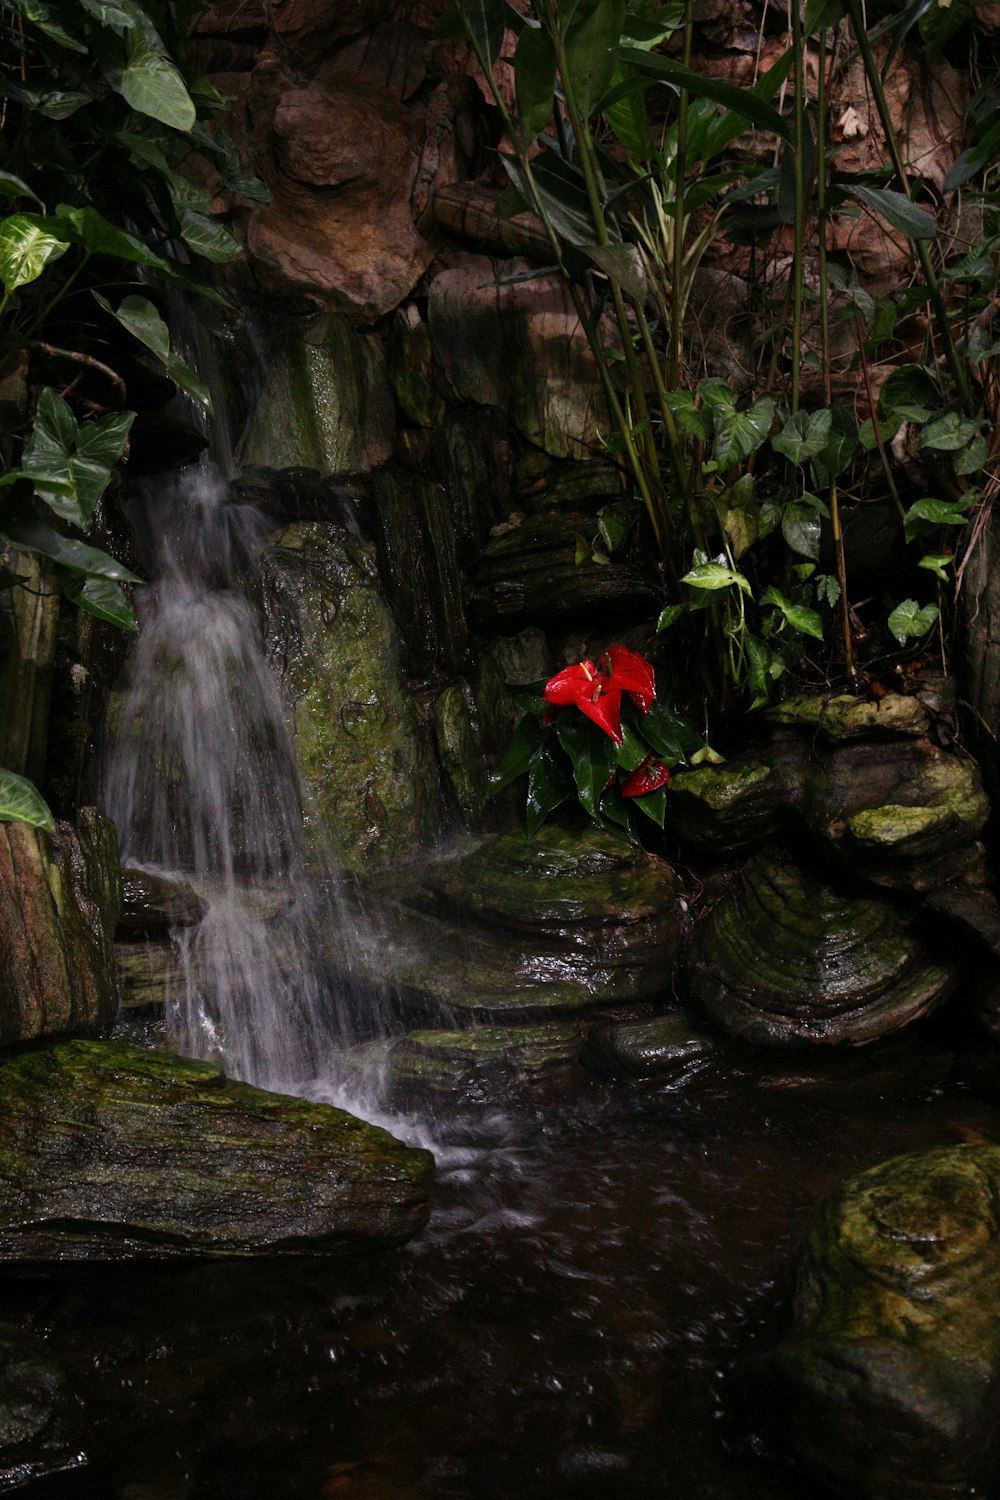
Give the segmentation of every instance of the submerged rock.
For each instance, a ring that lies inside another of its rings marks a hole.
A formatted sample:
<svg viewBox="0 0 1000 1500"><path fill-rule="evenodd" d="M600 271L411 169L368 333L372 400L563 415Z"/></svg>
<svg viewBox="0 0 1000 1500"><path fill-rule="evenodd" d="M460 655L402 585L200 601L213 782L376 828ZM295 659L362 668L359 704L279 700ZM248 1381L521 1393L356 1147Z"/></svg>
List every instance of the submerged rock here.
<svg viewBox="0 0 1000 1500"><path fill-rule="evenodd" d="M775 1046L862 1044L896 1031L935 1008L949 993L956 976L947 968L930 960L914 930L913 918L891 900L881 896L849 894L771 848L753 856L706 919L697 924L686 969L692 995L727 1033L748 1041Z"/></svg>
<svg viewBox="0 0 1000 1500"><path fill-rule="evenodd" d="M13 1057L0 1066L0 1261L168 1259L186 1255L231 1256L368 1252L399 1245L418 1231L427 1219L433 1158L341 1110L227 1081L213 1065L107 1043L76 1041Z"/></svg>
<svg viewBox="0 0 1000 1500"><path fill-rule="evenodd" d="M117 928L118 938L139 939L164 938L173 927L192 925L201 920L207 908L204 899L183 879L140 869L127 868L122 870L122 908Z"/></svg>
<svg viewBox="0 0 1000 1500"><path fill-rule="evenodd" d="M47 1035L100 1026L112 1021L118 1005L112 962L112 939L119 913L120 883L117 842L113 825L93 808L80 810L76 827L61 822L53 836L19 823L0 823L0 1043L6 1045Z"/></svg>
<svg viewBox="0 0 1000 1500"><path fill-rule="evenodd" d="M747 1367L748 1385L776 1440L822 1482L862 1500L938 1500L994 1491L1000 1456L1000 1416L994 1395L1000 1375L1000 1214L1000 1146L957 1146L894 1158L852 1179L825 1205L811 1233L798 1273L793 1331L776 1351Z"/></svg>
<svg viewBox="0 0 1000 1500"><path fill-rule="evenodd" d="M17 1327L0 1325L0 1489L8 1490L51 1475L82 1467L87 1461L81 1446L82 1410L71 1390L66 1373L51 1357L41 1342Z"/></svg>

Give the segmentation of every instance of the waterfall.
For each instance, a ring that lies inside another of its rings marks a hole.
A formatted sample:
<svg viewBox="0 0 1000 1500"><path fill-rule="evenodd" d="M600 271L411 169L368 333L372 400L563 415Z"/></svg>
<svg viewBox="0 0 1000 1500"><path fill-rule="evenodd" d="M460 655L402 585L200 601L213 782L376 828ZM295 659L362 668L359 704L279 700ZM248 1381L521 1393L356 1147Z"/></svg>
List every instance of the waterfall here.
<svg viewBox="0 0 1000 1500"><path fill-rule="evenodd" d="M295 756L277 683L269 668L260 624L244 589L255 574L267 524L256 506L230 503L216 469L205 462L200 468L144 482L129 503L139 549L151 582L136 593L141 630L130 660L116 725L105 761L103 801L118 828L123 863L182 878L199 893L207 909L199 924L173 933L184 976L184 985L166 996L168 1025L181 1052L219 1061L229 1076L287 1092L308 1092L324 1069L332 1044L333 1002L317 963L322 908L321 885L307 878L302 845L302 814Z"/></svg>

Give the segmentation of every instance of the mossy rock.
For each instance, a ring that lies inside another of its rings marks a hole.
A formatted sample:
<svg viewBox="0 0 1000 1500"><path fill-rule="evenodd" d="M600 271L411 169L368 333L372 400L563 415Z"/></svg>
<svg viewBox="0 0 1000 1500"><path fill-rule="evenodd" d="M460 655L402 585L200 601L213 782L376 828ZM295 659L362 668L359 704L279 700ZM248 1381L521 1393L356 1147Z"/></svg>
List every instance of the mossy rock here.
<svg viewBox="0 0 1000 1500"><path fill-rule="evenodd" d="M410 858L441 823L442 795L431 741L405 688L399 661L395 623L381 592L371 546L325 524L296 523L281 533L271 557L276 586L293 621L285 645L284 683L294 705L295 751L307 792L305 812L307 840L315 851L331 847L342 867L358 870Z"/></svg>
<svg viewBox="0 0 1000 1500"><path fill-rule="evenodd" d="M696 926L687 968L691 994L719 1026L737 1038L763 1045L785 1047L866 1043L896 1031L937 1007L949 993L958 974L928 958L908 913L883 896L859 895L834 884L776 848L754 855L707 918Z"/></svg>
<svg viewBox="0 0 1000 1500"><path fill-rule="evenodd" d="M367 1252L400 1244L417 1232L427 1219L433 1163L429 1153L404 1146L385 1131L332 1107L227 1081L213 1065L103 1042L73 1041L13 1057L0 1066L0 1261L171 1259L181 1256L243 1256Z"/></svg>
<svg viewBox="0 0 1000 1500"><path fill-rule="evenodd" d="M747 1383L776 1440L825 1485L863 1500L932 1500L993 1493L1000 1470L1000 1416L994 1396L1000 1374L1000 1146L947 1146L892 1159L848 1181L820 1212L798 1270L794 1328L781 1347L746 1368Z"/></svg>
<svg viewBox="0 0 1000 1500"><path fill-rule="evenodd" d="M856 739L916 738L927 733L931 723L928 711L918 697L889 692L883 698L871 701L846 694L823 696L812 694L793 695L767 711L764 716L770 724L820 738L829 745Z"/></svg>

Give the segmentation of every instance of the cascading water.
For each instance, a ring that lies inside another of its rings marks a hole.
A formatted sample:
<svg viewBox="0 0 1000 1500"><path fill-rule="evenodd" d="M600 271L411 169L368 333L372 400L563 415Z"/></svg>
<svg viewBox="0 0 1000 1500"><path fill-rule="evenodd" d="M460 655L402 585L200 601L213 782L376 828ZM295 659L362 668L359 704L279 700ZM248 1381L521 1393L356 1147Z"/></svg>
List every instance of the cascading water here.
<svg viewBox="0 0 1000 1500"><path fill-rule="evenodd" d="M177 876L192 885L208 908L198 925L174 933L185 982L166 997L168 1021L181 1052L218 1059L230 1076L288 1092L308 1092L325 1068L332 1044L330 991L316 967L321 910L318 884L306 877L302 845L302 816L295 760L278 687L270 671L258 620L241 586L255 572L266 523L256 506L227 503L226 487L208 465L147 484L130 502L139 548L153 582L137 593L141 626L104 775L104 804L119 829L123 863Z"/></svg>

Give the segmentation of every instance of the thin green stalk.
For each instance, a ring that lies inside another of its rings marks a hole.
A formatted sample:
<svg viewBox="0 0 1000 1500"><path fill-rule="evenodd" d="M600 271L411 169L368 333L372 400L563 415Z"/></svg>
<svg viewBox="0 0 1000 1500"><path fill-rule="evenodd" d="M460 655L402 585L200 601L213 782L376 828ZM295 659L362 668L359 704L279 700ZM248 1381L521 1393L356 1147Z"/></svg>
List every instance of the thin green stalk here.
<svg viewBox="0 0 1000 1500"><path fill-rule="evenodd" d="M881 78L861 12L860 0L844 0L862 59L868 84L871 89L883 128L894 171L903 192L912 202L912 192L889 113ZM917 238L913 241L934 310L945 357L967 415L974 415L976 406L966 368L955 346L947 310L936 273L925 240Z"/></svg>
<svg viewBox="0 0 1000 1500"><path fill-rule="evenodd" d="M687 142L688 90L681 88L678 93L677 140L674 168L674 197L672 251L672 273L670 293L669 344L668 377L671 388L679 388L682 371L683 323L684 248L686 227L686 152ZM693 31L693 0L688 0L686 7L682 59L685 66L690 66Z"/></svg>

